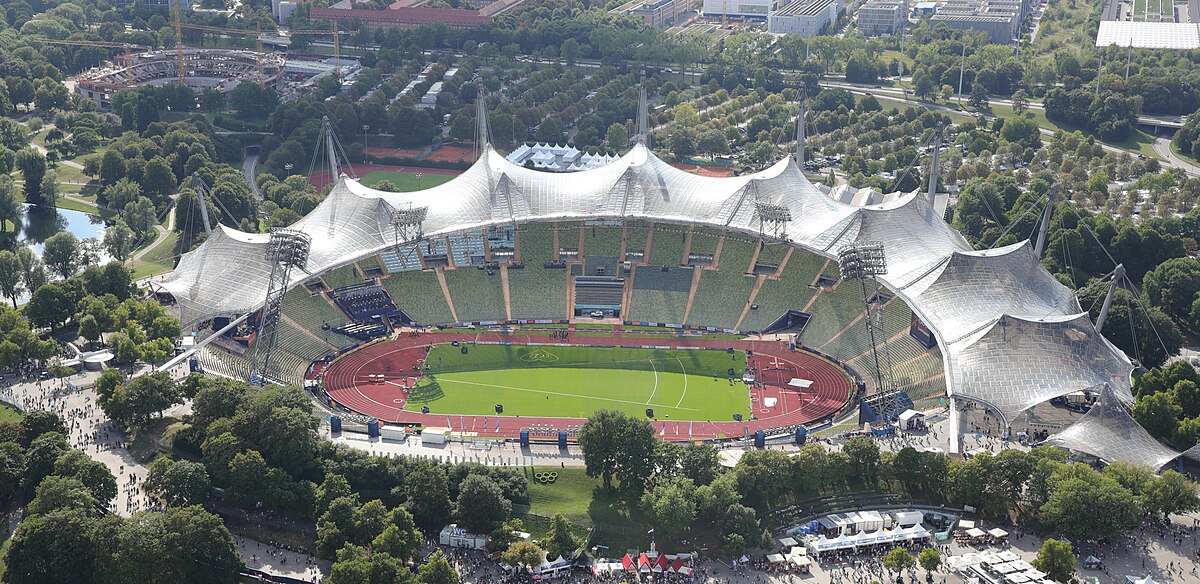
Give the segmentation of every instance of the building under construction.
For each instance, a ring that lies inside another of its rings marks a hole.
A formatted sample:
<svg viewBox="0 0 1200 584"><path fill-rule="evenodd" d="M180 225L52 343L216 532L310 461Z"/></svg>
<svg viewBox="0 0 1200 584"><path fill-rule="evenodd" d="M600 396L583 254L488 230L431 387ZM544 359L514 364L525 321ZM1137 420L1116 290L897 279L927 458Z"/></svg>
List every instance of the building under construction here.
<svg viewBox="0 0 1200 584"><path fill-rule="evenodd" d="M227 94L243 82L251 82L278 89L284 77L284 57L278 54L232 49L185 48L181 51L162 50L120 54L114 57L111 64L89 70L74 78L74 92L96 102L100 111L110 111L113 94L122 89L135 89L150 85L162 85L181 82L196 91L214 89ZM181 62L184 73L179 72Z"/></svg>

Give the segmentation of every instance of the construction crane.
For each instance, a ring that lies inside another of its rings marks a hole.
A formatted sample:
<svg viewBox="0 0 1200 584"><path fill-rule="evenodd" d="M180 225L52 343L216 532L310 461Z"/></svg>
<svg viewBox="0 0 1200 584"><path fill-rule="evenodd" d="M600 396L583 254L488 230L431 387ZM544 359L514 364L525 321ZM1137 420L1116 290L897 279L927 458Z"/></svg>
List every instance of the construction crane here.
<svg viewBox="0 0 1200 584"><path fill-rule="evenodd" d="M254 35L256 46L256 51L260 56L258 63L258 72L260 76L263 74L263 62L261 58L263 52L261 26L256 26L255 30L225 28L212 26L200 25L190 25L181 25L182 29L196 30L208 32L212 32L229 35L234 35L247 36Z"/></svg>
<svg viewBox="0 0 1200 584"><path fill-rule="evenodd" d="M37 37L28 37L23 40L31 42L50 44L77 46L85 46L116 49L142 49L147 48L140 45L125 43L108 42L104 41L72 40L63 40L49 39Z"/></svg>
<svg viewBox="0 0 1200 584"><path fill-rule="evenodd" d="M340 83L342 79L341 43L340 39L342 35L341 31L337 29L337 23L331 22L329 25L329 30L316 29L310 30L288 30L288 36L305 35L320 35L318 36L331 35L334 37L334 75Z"/></svg>
<svg viewBox="0 0 1200 584"><path fill-rule="evenodd" d="M184 49L182 33L181 14L181 4L182 0L174 0L173 5L173 16L174 20L177 62L177 69L179 86L186 86L186 78L184 60Z"/></svg>

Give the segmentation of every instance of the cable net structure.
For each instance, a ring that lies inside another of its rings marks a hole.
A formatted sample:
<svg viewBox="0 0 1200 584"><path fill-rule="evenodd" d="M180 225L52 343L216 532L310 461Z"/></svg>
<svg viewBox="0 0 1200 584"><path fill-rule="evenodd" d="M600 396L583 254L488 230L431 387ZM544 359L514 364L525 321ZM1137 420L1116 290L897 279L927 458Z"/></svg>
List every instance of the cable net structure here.
<svg viewBox="0 0 1200 584"><path fill-rule="evenodd" d="M763 236L765 217L784 243L837 262L841 250L869 242L881 242L889 270L877 280L911 308L941 344L948 395L983 402L1001 410L1005 418L1045 400L1082 388L1101 388L1127 403L1131 363L1124 354L1101 337L1073 295L1042 267L1029 242L978 252L936 212L928 197L917 192L898 195L878 205L854 206L830 199L806 178L792 155L759 172L735 177L704 177L673 168L640 143L619 159L601 168L566 174L540 172L513 164L487 144L473 166L449 182L417 192L396 193L374 190L353 179L341 176L326 199L313 211L289 228L312 236L306 271L293 270L288 287L397 245L396 219L409 209L423 209L419 230L426 238L505 224L596 219L637 220L706 226L754 237ZM271 267L263 251L270 238L265 234L247 234L222 225L197 249L183 255L176 269L157 284L159 292L173 296L186 325L219 316L235 316L259 309L269 287ZM1037 338L1026 341L1005 332L1029 329ZM1143 463L1154 464L1160 458L1147 456Z"/></svg>

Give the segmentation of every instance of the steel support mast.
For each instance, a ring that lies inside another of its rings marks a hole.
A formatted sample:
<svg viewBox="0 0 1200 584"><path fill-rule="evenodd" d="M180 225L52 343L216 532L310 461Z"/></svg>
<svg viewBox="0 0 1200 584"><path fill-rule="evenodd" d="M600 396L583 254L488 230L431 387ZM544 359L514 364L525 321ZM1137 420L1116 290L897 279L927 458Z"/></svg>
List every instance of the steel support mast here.
<svg viewBox="0 0 1200 584"><path fill-rule="evenodd" d="M266 258L271 264L271 269L266 297L257 326L250 382L257 385L265 385L269 374L271 358L275 347L278 322L281 316L284 299L290 279L290 273L293 268L304 269L307 264L311 243L311 237L304 232L287 229L278 229L271 233L266 252Z"/></svg>

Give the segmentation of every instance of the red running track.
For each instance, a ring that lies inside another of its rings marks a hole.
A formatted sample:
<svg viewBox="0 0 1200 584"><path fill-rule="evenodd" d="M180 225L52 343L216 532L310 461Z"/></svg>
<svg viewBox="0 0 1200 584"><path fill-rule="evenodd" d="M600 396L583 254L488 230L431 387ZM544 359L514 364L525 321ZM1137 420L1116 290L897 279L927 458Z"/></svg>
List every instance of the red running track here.
<svg viewBox="0 0 1200 584"><path fill-rule="evenodd" d="M754 351L749 365L758 369L765 387L750 389L755 419L742 422L699 422L654 420L652 424L663 439L685 441L741 436L746 432L795 426L830 416L847 403L853 385L841 368L831 362L810 353L789 351L785 343L774 341L724 340L697 338L623 338L619 332L610 337L578 337L572 333L565 343L577 345L703 347ZM565 418L496 416L462 416L444 413L423 413L403 410L407 395L403 387L412 385L422 374L415 368L423 360L429 345L455 341L521 344L561 344L565 341L544 336L446 333L404 334L393 340L372 344L342 356L323 370L324 387L333 400L351 410L385 422L450 427L455 431L474 432L481 436L517 438L521 429L537 425L559 428L576 427L583 424L583 419ZM813 380L812 388L801 391L785 385L793 376ZM777 398L776 405L768 409L761 405L767 397Z"/></svg>

